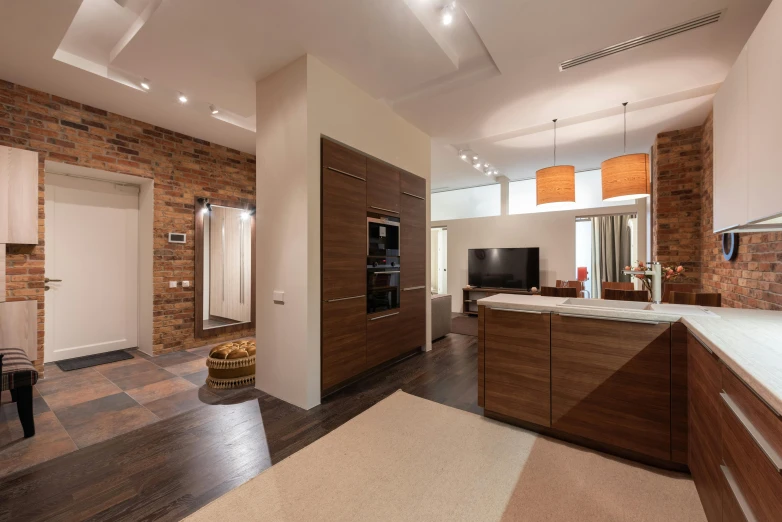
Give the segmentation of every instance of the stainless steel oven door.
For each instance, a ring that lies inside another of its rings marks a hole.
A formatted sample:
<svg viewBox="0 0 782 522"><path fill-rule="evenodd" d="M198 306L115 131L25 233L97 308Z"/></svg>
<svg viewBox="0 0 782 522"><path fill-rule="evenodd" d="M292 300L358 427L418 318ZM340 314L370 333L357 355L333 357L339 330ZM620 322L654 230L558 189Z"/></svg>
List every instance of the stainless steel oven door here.
<svg viewBox="0 0 782 522"><path fill-rule="evenodd" d="M375 216L371 216L367 218L367 256L376 257L396 257L400 256L400 224L398 219Z"/></svg>

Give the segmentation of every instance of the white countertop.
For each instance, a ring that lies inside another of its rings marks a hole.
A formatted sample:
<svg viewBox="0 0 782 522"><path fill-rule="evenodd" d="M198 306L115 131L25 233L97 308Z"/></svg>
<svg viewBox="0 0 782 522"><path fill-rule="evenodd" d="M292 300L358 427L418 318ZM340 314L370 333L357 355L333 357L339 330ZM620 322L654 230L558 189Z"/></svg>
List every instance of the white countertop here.
<svg viewBox="0 0 782 522"><path fill-rule="evenodd" d="M556 312L607 318L671 322L682 322L712 351L778 413L782 415L782 312L725 308L710 308L697 306L661 304L651 306L651 310L634 310L563 305L567 298L548 297L508 294L500 294L478 300L478 304L492 308L501 308Z"/></svg>

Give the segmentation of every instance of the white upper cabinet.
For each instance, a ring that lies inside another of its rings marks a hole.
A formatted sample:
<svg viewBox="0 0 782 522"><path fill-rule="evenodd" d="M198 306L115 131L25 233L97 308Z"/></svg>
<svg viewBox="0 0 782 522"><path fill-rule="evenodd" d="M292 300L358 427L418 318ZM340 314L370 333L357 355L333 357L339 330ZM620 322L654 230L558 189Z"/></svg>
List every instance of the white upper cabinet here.
<svg viewBox="0 0 782 522"><path fill-rule="evenodd" d="M747 118L748 100L748 54L746 46L716 95L714 102L714 159L713 163L714 177L713 197L714 201L714 231L717 232L745 224L748 216L747 182L748 168Z"/></svg>
<svg viewBox="0 0 782 522"><path fill-rule="evenodd" d="M748 121L750 122L748 132L748 171L749 175L748 192L748 222L761 221L782 213L782 164L779 159L779 152L782 147L782 0L776 0L771 4L748 42Z"/></svg>
<svg viewBox="0 0 782 522"><path fill-rule="evenodd" d="M38 244L38 153L21 149L0 146L0 244Z"/></svg>

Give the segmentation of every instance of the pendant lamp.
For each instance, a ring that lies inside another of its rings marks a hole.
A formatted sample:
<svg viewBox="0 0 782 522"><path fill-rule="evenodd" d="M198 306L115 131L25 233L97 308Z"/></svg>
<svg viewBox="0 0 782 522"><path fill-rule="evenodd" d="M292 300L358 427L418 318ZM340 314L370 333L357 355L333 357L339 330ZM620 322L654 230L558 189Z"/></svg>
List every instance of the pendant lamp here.
<svg viewBox="0 0 782 522"><path fill-rule="evenodd" d="M570 165L556 166L556 127L557 119L554 119L554 166L542 169L536 172L536 193L537 197L536 204L538 206L550 203L567 202L575 202L575 167Z"/></svg>
<svg viewBox="0 0 782 522"><path fill-rule="evenodd" d="M624 155L603 161L601 167L602 191L603 201L609 201L632 200L645 197L650 195L650 168L649 155L641 153L637 154L626 154L626 140L627 136L626 125L626 119L627 101L624 105Z"/></svg>

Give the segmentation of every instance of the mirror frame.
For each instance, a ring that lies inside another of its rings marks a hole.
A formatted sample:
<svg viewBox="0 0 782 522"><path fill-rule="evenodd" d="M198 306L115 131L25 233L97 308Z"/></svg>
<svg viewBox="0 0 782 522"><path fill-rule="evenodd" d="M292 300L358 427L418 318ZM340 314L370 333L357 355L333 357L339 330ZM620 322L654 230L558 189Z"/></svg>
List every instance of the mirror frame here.
<svg viewBox="0 0 782 522"><path fill-rule="evenodd" d="M209 197L195 197L194 202L195 226L195 321L194 338L209 338L240 331L255 329L256 325L256 295L255 291L256 275L256 261L255 206L253 201L240 199L220 199ZM204 329L203 322L204 274L204 223L203 204L198 200L205 200L216 206L243 209L253 212L250 217L251 251L251 321L249 322Z"/></svg>

